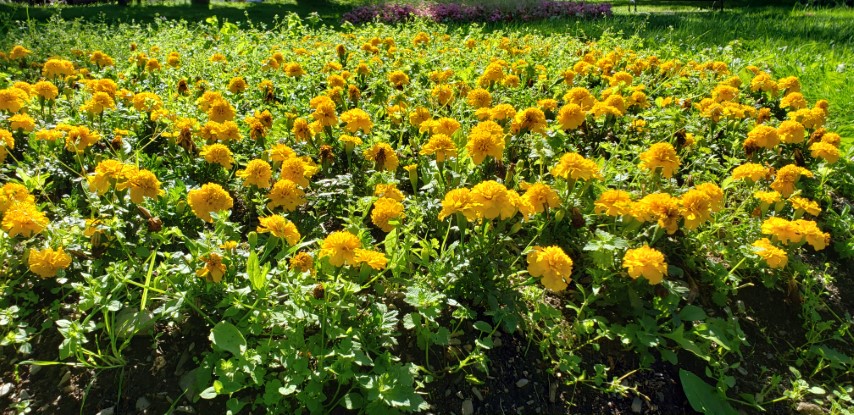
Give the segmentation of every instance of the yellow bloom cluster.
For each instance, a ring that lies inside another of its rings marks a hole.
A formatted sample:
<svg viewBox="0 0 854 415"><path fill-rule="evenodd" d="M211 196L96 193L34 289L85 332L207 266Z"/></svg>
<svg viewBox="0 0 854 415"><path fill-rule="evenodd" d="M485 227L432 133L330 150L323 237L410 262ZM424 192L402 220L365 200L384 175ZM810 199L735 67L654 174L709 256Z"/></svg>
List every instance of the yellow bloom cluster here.
<svg viewBox="0 0 854 415"><path fill-rule="evenodd" d="M387 258L383 253L367 249L363 249L361 240L355 235L346 231L337 231L328 235L321 244L321 248L319 258L327 258L330 264L334 266L339 267L346 265L357 265L364 264L374 269L379 270L384 269L387 264Z"/></svg>

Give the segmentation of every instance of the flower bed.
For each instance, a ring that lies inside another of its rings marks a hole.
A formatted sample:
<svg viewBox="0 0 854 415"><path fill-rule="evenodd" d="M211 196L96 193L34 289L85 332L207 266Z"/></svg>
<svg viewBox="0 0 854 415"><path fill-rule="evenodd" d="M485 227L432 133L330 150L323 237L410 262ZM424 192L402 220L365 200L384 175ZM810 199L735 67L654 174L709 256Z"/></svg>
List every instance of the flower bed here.
<svg viewBox="0 0 854 415"><path fill-rule="evenodd" d="M595 18L611 16L611 3L591 3L543 0L533 5L525 5L510 9L501 9L487 6L450 3L422 3L417 5L409 4L386 3L379 5L371 5L358 7L344 14L342 20L355 24L377 21L385 23L402 23L414 17L427 19L435 22L456 23L482 22L517 21L529 21L556 18L578 17L583 18Z"/></svg>

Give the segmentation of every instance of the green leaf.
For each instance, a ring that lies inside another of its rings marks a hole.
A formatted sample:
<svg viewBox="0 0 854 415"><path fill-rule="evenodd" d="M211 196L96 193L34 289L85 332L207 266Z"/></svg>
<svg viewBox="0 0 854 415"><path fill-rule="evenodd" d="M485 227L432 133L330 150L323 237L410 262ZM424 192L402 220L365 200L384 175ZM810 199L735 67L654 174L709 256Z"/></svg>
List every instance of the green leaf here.
<svg viewBox="0 0 854 415"><path fill-rule="evenodd" d="M210 386L199 394L199 397L203 399L213 399L218 396L216 391L215 390L214 386Z"/></svg>
<svg viewBox="0 0 854 415"><path fill-rule="evenodd" d="M684 331L684 325L680 325L677 329L670 333L664 335L664 337L671 339L684 349L709 362L710 358L709 353L705 352L692 340L685 338Z"/></svg>
<svg viewBox="0 0 854 415"><path fill-rule="evenodd" d="M209 337L215 349L229 352L236 356L240 356L243 348L246 348L246 341L239 329L232 324L224 321L219 323L213 328Z"/></svg>
<svg viewBox="0 0 854 415"><path fill-rule="evenodd" d="M473 322L473 327L478 330L482 332L491 332L492 330L492 326L487 323L483 321L478 321L474 323Z"/></svg>
<svg viewBox="0 0 854 415"><path fill-rule="evenodd" d="M357 393L358 392L354 392L348 394L344 396L342 400L342 404L346 409L351 410L357 410L363 407L365 401L361 394Z"/></svg>
<svg viewBox="0 0 854 415"><path fill-rule="evenodd" d="M729 403L726 398L721 396L715 388L708 384L691 372L680 369L679 376L686 396L691 406L694 410L705 414L722 415L737 415L738 413Z"/></svg>
<svg viewBox="0 0 854 415"><path fill-rule="evenodd" d="M252 251L247 261L247 275L250 281L253 290L261 290L266 284L266 278L269 271L270 265L266 263L263 268L260 267L259 260L256 252Z"/></svg>
<svg viewBox="0 0 854 415"><path fill-rule="evenodd" d="M704 310L697 306L692 305L688 305L683 308L679 314L679 317L684 321L689 321L704 320L707 316Z"/></svg>

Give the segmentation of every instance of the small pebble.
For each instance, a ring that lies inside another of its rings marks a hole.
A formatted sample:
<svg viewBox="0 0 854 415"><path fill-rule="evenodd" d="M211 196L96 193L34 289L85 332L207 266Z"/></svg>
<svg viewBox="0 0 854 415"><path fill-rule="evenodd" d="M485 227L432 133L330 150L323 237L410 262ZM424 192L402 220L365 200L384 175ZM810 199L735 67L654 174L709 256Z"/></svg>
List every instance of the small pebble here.
<svg viewBox="0 0 854 415"><path fill-rule="evenodd" d="M642 402L640 398L636 396L633 401L631 405L631 409L633 413L641 413L642 409Z"/></svg>
<svg viewBox="0 0 854 415"><path fill-rule="evenodd" d="M515 383L518 388L521 388L525 386L529 383L529 380L524 378L523 378L521 379L520 379Z"/></svg>
<svg viewBox="0 0 854 415"><path fill-rule="evenodd" d="M461 411L462 415L472 415L474 414L474 410L473 403L471 399L465 399L462 404Z"/></svg>
<svg viewBox="0 0 854 415"><path fill-rule="evenodd" d="M450 389L446 389L445 392L444 396L447 397L451 396L452 392Z"/></svg>
<svg viewBox="0 0 854 415"><path fill-rule="evenodd" d="M70 371L65 371L61 378L60 379L58 385L60 388L71 379L71 375Z"/></svg>
<svg viewBox="0 0 854 415"><path fill-rule="evenodd" d="M0 385L0 397L2 397L10 393L13 388L13 384L9 383L4 383L6 384Z"/></svg>
<svg viewBox="0 0 854 415"><path fill-rule="evenodd" d="M496 337L493 340L493 346L497 348L497 347L501 347L503 343L502 342L500 338Z"/></svg>
<svg viewBox="0 0 854 415"><path fill-rule="evenodd" d="M549 400L551 403L555 403L557 394L558 384L556 383L551 383L549 386Z"/></svg>
<svg viewBox="0 0 854 415"><path fill-rule="evenodd" d="M34 375L40 371L41 371L42 367L43 366L37 365L30 365L29 368L30 374L33 375Z"/></svg>
<svg viewBox="0 0 854 415"><path fill-rule="evenodd" d="M807 402L799 402L797 405L796 410L799 414L808 415L822 415L826 412L819 406L815 404Z"/></svg>
<svg viewBox="0 0 854 415"><path fill-rule="evenodd" d="M139 411L143 411L149 407L150 407L151 403L148 399L144 397L140 397L136 402L135 408Z"/></svg>
<svg viewBox="0 0 854 415"><path fill-rule="evenodd" d="M187 413L189 414L193 414L196 412L195 411L192 407L185 405L181 405L183 406L178 406L176 409L177 412Z"/></svg>
<svg viewBox="0 0 854 415"><path fill-rule="evenodd" d="M464 394L463 396L462 391L458 391L457 390L456 395L459 399L464 399Z"/></svg>
<svg viewBox="0 0 854 415"><path fill-rule="evenodd" d="M111 407L103 409L96 414L98 415L114 415L115 409L115 407Z"/></svg>
<svg viewBox="0 0 854 415"><path fill-rule="evenodd" d="M479 401L483 401L484 399L482 394L478 388L476 387L472 387L471 390L473 394L477 397Z"/></svg>

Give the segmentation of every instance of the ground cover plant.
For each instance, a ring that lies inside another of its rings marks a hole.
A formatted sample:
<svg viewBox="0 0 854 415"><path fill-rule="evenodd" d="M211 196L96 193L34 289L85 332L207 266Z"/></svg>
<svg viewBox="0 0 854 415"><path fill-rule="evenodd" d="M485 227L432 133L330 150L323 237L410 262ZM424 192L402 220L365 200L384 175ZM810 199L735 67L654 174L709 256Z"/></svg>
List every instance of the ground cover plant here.
<svg viewBox="0 0 854 415"><path fill-rule="evenodd" d="M417 412L592 412L609 403L666 414L694 409L708 413L811 410L850 413L852 392L851 271L843 265L852 259L852 153L845 141L851 98L825 99L791 67L753 58L737 43L702 49L615 35L542 34L522 27L448 26L414 20L404 25L324 26L317 20L289 15L268 25L157 20L152 25L110 25L55 19L43 25L9 24L0 62L0 184L0 299L4 384L58 384L67 396L34 395L22 388L2 394L10 413L115 410L163 413L192 407L232 413ZM135 383L143 374L169 380L142 391ZM643 375L660 371L678 382L669 389ZM502 357L523 366L506 371ZM521 402L501 403L502 394Z"/></svg>

